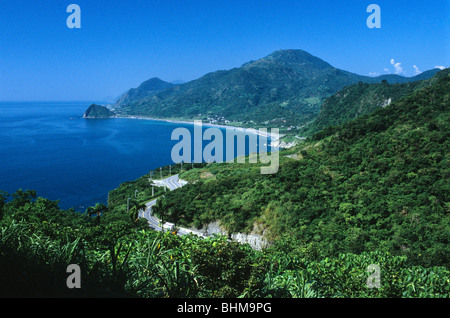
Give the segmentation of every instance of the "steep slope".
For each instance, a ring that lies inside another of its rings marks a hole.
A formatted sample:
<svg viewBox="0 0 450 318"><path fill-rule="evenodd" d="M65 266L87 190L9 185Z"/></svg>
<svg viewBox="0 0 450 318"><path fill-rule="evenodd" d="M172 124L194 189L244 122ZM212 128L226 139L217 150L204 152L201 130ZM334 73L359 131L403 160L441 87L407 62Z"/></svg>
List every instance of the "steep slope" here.
<svg viewBox="0 0 450 318"><path fill-rule="evenodd" d="M167 82L155 77L148 80L139 85L137 88L133 88L129 90L118 99L113 107L118 107L122 105L125 105L140 99L152 96L157 93L162 91L168 88L175 86L174 84Z"/></svg>
<svg viewBox="0 0 450 318"><path fill-rule="evenodd" d="M219 71L207 74L194 81L172 87L152 95L127 103L123 103L115 110L122 115L137 115L162 118L201 118L206 120L209 118L241 122L246 125L259 124L283 126L300 125L312 120L318 113L323 99L330 96L339 90L346 86L360 82L376 83L387 77L391 83L410 81L414 82L415 78L407 78L396 75L373 78L359 75L338 69L321 59L301 50L281 50L273 53L264 58L246 63L240 67L225 71Z"/></svg>
<svg viewBox="0 0 450 318"><path fill-rule="evenodd" d="M376 84L360 83L346 87L332 96L324 100L320 112L313 122L302 130L301 135L310 135L319 131L329 126L333 126L342 124L364 114L368 114L380 107L384 107L411 93L416 90L432 84L435 79L426 77L432 74L437 70L431 70L428 75L421 76L428 79L398 84L391 84L385 80L381 83Z"/></svg>
<svg viewBox="0 0 450 318"><path fill-rule="evenodd" d="M115 113L104 106L93 104L92 103L88 109L87 109L83 115L83 118L107 118L114 117Z"/></svg>
<svg viewBox="0 0 450 318"><path fill-rule="evenodd" d="M167 220L189 225L206 226L214 220L220 220L221 225L230 232L257 231L273 239L285 236L303 243L301 248L310 253L319 253L328 256L344 252L359 253L365 251L386 250L399 255L406 255L414 264L450 266L450 249L447 241L450 227L448 180L450 176L448 157L450 150L450 70L445 70L437 74L432 84L416 91L384 108L380 108L371 114L362 116L337 128L328 135L308 140L293 150L280 153L280 169L275 175L261 175L256 164L211 164L204 168L192 170L179 176L184 179L197 182L167 194L164 199L167 210L165 215Z"/></svg>

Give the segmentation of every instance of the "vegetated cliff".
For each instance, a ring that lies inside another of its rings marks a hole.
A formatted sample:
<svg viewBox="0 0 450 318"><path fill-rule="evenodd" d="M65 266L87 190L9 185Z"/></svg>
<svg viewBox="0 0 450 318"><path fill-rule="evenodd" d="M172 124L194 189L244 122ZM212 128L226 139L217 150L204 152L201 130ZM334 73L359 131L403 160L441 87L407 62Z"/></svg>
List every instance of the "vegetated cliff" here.
<svg viewBox="0 0 450 318"><path fill-rule="evenodd" d="M303 128L300 133L302 135L310 135L323 129L326 127L339 125L354 119L362 115L371 113L378 108L386 106L406 96L416 90L432 84L437 79L433 77L427 78L430 74L434 74L437 69L425 75L421 74L424 79L412 82L391 84L385 78L381 83L371 84L360 82L356 84L346 87L328 98L324 100L320 112L313 122Z"/></svg>
<svg viewBox="0 0 450 318"><path fill-rule="evenodd" d="M107 107L95 104L91 104L89 108L87 109L83 115L83 118L88 118L86 119L93 118L108 118L115 117L116 114L112 111L107 108Z"/></svg>

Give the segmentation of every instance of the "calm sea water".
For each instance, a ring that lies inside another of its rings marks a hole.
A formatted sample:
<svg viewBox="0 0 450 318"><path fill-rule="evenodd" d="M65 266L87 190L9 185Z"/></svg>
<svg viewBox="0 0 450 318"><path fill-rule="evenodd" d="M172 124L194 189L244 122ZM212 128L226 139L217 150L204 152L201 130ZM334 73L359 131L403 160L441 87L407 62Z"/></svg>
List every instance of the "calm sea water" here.
<svg viewBox="0 0 450 318"><path fill-rule="evenodd" d="M60 200L60 208L67 209L72 207L79 211L83 211L89 206L99 202L106 203L108 192L126 181L134 180L154 169L161 166L172 164L171 153L172 148L178 141L171 141L172 131L178 127L186 127L193 133L193 125L159 121L128 119L83 119L82 115L90 103L74 102L46 102L8 103L2 102L0 108L0 189L11 194L18 189L35 189L38 195L53 200Z"/></svg>

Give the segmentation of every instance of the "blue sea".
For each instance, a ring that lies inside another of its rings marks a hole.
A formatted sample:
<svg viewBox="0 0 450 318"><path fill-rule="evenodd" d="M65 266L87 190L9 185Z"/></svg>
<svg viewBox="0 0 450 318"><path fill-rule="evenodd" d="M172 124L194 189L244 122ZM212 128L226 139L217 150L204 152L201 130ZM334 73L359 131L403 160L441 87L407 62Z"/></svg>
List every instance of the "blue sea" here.
<svg viewBox="0 0 450 318"><path fill-rule="evenodd" d="M112 119L83 119L82 115L90 103L84 102L1 102L0 109L0 190L13 194L18 189L26 190L31 189L36 190L38 195L53 200L59 200L59 206L64 209L74 208L79 212L98 202L106 203L108 192L126 181L134 180L158 167L173 164L171 153L173 146L180 141L171 140L172 131L179 127L186 127L193 133L193 125L160 121L116 118Z"/></svg>

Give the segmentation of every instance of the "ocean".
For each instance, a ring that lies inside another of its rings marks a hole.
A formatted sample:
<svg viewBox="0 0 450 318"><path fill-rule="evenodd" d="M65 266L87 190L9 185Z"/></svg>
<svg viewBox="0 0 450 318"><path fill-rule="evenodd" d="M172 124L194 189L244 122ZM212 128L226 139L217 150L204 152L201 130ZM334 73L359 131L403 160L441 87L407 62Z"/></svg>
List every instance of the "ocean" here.
<svg viewBox="0 0 450 318"><path fill-rule="evenodd" d="M31 189L37 191L37 195L52 200L59 200L59 206L64 209L74 208L79 212L98 202L106 203L108 192L126 181L134 180L158 167L173 164L170 151L179 140L171 140L172 130L183 126L193 133L193 125L188 123L180 123L161 121L117 118L109 119L85 119L81 117L91 103L85 102L1 102L0 109L0 190L13 194L18 189L26 190Z"/></svg>

